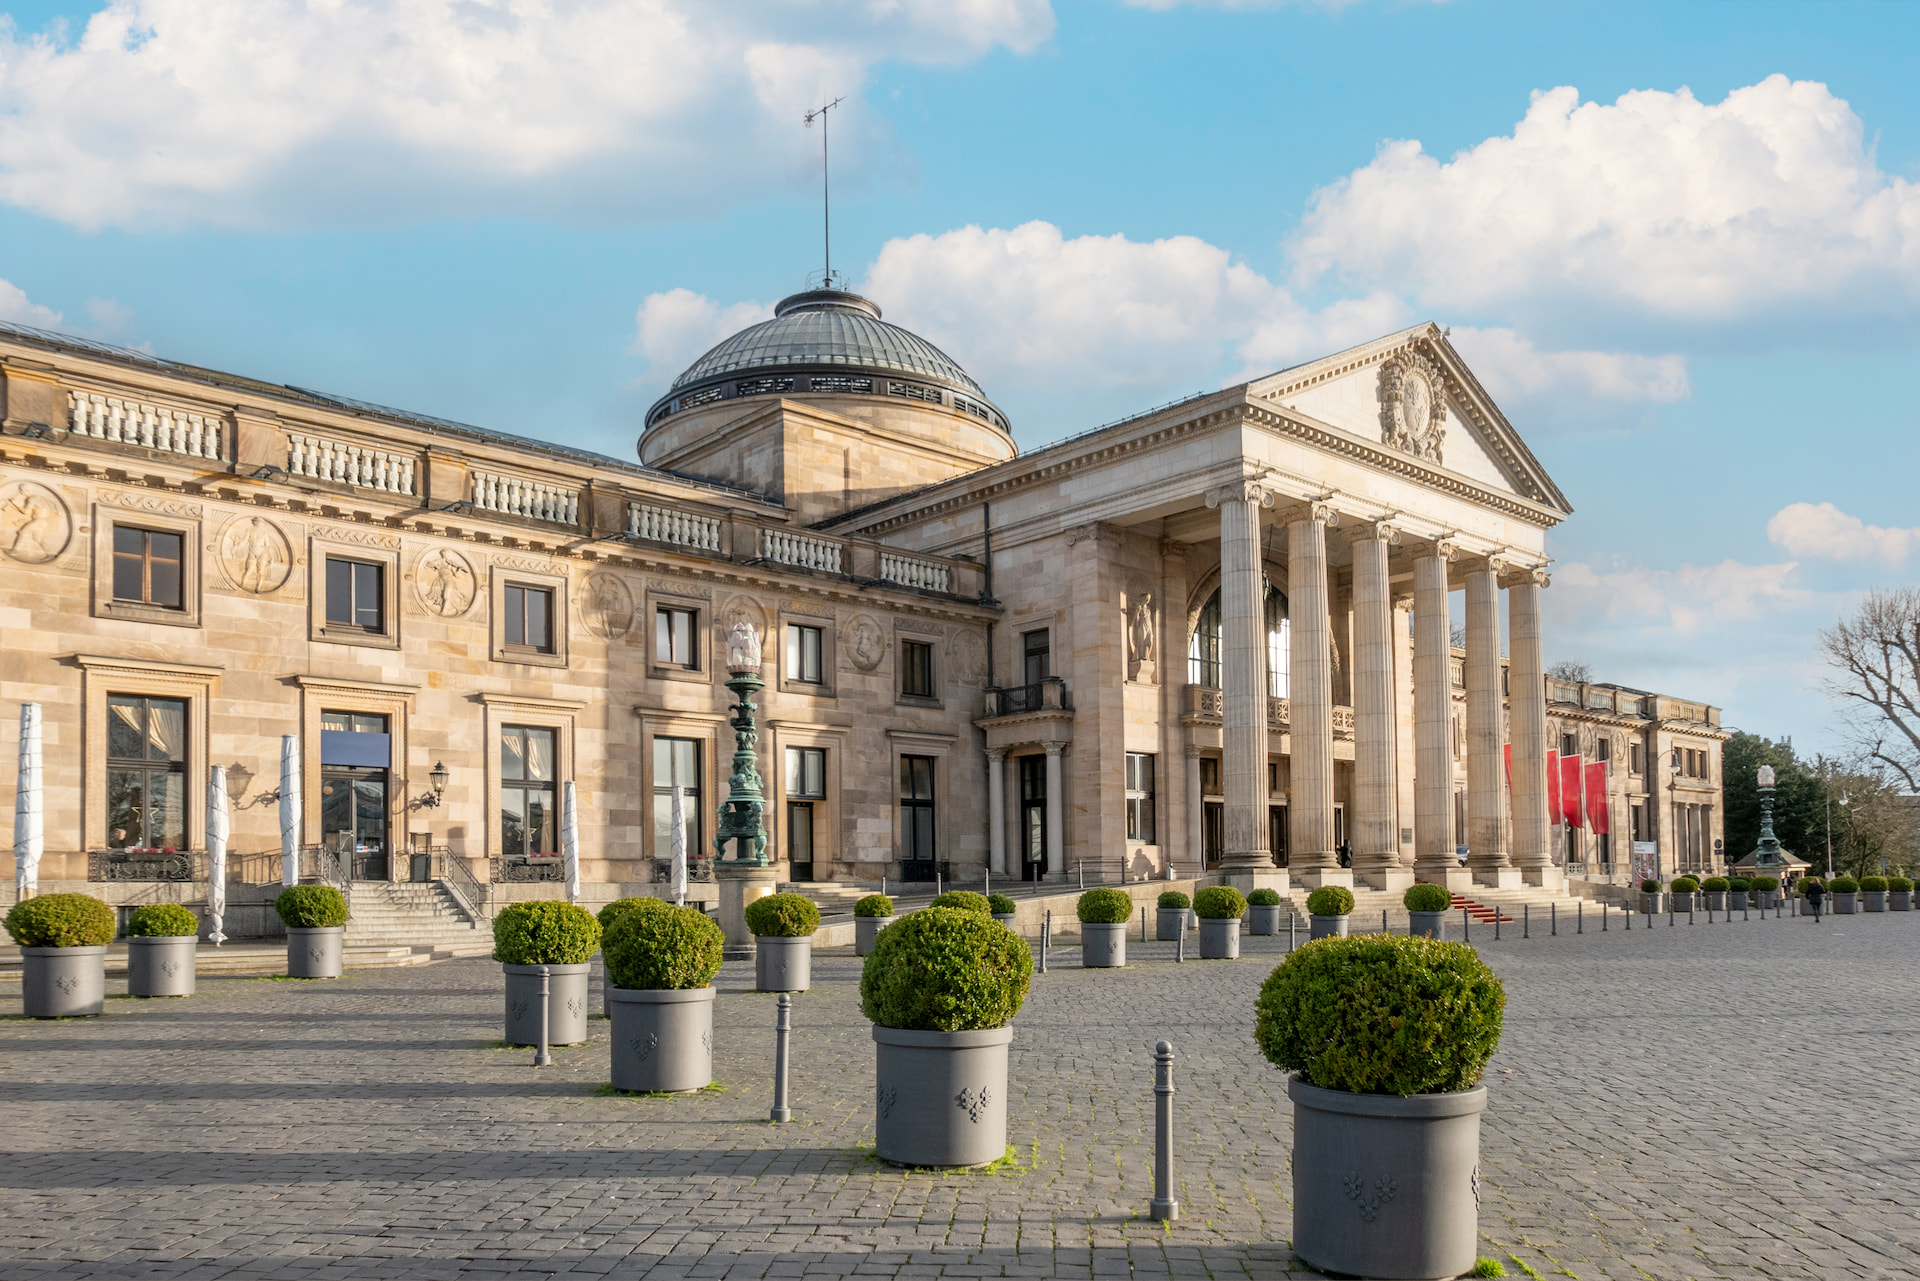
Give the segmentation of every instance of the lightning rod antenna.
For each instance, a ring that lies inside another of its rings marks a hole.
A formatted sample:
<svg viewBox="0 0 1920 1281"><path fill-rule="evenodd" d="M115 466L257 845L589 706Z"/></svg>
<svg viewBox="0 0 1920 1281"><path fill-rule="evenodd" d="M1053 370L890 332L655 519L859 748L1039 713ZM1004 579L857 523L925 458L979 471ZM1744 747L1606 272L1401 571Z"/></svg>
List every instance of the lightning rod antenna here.
<svg viewBox="0 0 1920 1281"><path fill-rule="evenodd" d="M826 113L843 101L844 97L838 97L821 107L807 112L803 118L803 125L810 128L812 123L818 118L822 126L823 190L823 233L825 264L825 286L832 289L834 281L831 264L830 179L828 143L828 125Z"/></svg>

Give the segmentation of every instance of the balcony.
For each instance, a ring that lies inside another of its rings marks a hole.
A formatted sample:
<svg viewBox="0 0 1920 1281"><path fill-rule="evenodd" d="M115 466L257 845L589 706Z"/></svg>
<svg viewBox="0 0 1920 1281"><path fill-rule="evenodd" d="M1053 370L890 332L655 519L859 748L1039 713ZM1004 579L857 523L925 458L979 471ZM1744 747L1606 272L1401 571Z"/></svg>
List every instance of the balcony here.
<svg viewBox="0 0 1920 1281"><path fill-rule="evenodd" d="M1215 722L1223 720L1224 695L1221 689L1210 685L1189 684L1184 687L1182 712L1186 717ZM1335 704L1332 709L1333 734L1337 738L1352 739L1355 731L1355 713L1353 707ZM1278 697L1267 697L1267 722L1270 729L1287 729L1290 725L1290 699Z"/></svg>
<svg viewBox="0 0 1920 1281"><path fill-rule="evenodd" d="M1070 715L1072 711L1069 688L1064 678L1050 677L1035 683L1009 687L991 687L983 691L985 698L984 719L1042 713L1064 713Z"/></svg>

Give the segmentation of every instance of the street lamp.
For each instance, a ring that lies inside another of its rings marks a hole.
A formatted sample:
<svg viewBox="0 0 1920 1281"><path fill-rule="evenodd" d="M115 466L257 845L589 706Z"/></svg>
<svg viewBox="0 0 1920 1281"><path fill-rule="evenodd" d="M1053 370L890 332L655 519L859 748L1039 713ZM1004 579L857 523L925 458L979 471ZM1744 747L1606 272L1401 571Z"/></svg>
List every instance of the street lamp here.
<svg viewBox="0 0 1920 1281"><path fill-rule="evenodd" d="M1761 828L1759 842L1754 854L1756 875L1768 875L1767 868L1783 864L1785 860L1773 827L1773 800L1776 778L1775 770L1770 765L1761 765L1756 773L1761 807Z"/></svg>
<svg viewBox="0 0 1920 1281"><path fill-rule="evenodd" d="M1830 882L1833 877L1831 816L1832 798L1830 790L1826 795L1825 806L1826 830L1826 877ZM1848 807L1850 798L1844 791L1839 800L1843 808Z"/></svg>
<svg viewBox="0 0 1920 1281"><path fill-rule="evenodd" d="M437 807L441 804L446 789L450 780L450 773L443 762L438 762L428 775L433 794L427 800L430 805Z"/></svg>

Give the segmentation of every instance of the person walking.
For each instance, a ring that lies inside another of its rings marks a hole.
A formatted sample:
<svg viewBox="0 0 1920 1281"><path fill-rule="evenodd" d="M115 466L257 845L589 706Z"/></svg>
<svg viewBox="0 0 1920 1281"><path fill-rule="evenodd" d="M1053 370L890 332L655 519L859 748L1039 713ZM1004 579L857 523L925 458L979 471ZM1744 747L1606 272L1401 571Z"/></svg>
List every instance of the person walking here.
<svg viewBox="0 0 1920 1281"><path fill-rule="evenodd" d="M1825 885L1817 878L1808 877L1807 882L1805 899L1812 910L1817 923L1821 918L1823 901L1825 893Z"/></svg>

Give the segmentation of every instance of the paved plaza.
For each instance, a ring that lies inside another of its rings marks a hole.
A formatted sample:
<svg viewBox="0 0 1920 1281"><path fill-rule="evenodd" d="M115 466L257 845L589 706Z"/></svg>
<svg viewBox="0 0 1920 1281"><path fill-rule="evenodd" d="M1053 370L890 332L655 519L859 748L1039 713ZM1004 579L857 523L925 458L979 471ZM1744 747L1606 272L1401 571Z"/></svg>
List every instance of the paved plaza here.
<svg viewBox="0 0 1920 1281"><path fill-rule="evenodd" d="M616 1277L1272 1277L1307 1273L1289 1252L1289 1115L1281 1077L1251 1045L1252 998L1286 941L1248 940L1242 961L1174 964L1171 944L1138 944L1127 971L1085 971L1062 949L1018 1018L1012 1058L1014 1162L987 1174L902 1173L871 1158L871 1037L857 1007L858 961L844 952L816 958L814 991L796 999L793 1125L768 1126L774 997L752 993L750 966L728 964L717 1006L716 1069L724 1090L676 1100L607 1096L607 1025L536 1073L530 1051L500 1049L501 978L487 960L360 974L327 983L217 978L187 1002L112 999L100 1020L0 1023L0 1277L405 1278L577 1275ZM1510 1005L1484 1135L1483 1249L1517 1275L1605 1278L1919 1278L1920 1022L1920 914L1618 927L1608 933L1475 941L1506 981ZM1182 1220L1168 1228L1149 1222L1152 1042L1177 1042Z"/></svg>

